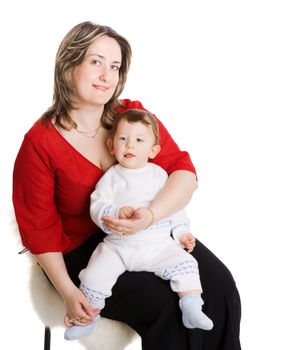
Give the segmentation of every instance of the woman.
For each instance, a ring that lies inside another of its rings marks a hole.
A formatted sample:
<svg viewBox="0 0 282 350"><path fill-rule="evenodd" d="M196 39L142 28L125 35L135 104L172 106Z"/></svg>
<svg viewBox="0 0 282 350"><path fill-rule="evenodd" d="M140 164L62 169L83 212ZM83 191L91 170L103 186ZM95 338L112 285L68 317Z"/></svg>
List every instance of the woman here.
<svg viewBox="0 0 282 350"><path fill-rule="evenodd" d="M103 234L92 222L89 215L89 197L100 177L116 161L107 151L106 142L112 121L118 113L130 108L144 109L140 101L118 100L124 86L131 59L131 49L127 41L109 27L100 26L87 21L76 26L66 35L59 48L56 59L53 104L27 133L18 154L14 167L13 198L16 216L24 246L34 255L52 283L63 298L66 307L65 326L88 324L97 311L92 309L78 287L78 274L86 265L93 250L103 238ZM141 272L127 272L120 276L101 314L106 317L126 322L141 335L143 350L196 349L239 349L240 300L233 278L223 264L198 241L193 255L198 260L206 302L205 312L214 322L214 328L211 332L189 331L183 327L176 297L166 282L149 273ZM159 120L162 152L153 160L168 172L170 180L148 208L139 208L131 218L122 220L106 217L104 223L111 231L134 233L181 209L188 204L197 185L195 170L187 152L181 152Z"/></svg>

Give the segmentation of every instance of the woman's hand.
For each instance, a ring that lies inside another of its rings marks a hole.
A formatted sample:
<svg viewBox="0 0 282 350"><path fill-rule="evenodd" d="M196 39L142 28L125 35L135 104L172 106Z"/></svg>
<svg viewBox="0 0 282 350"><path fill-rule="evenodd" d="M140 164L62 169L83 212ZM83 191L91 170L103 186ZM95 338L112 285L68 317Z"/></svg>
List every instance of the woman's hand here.
<svg viewBox="0 0 282 350"><path fill-rule="evenodd" d="M186 234L182 234L179 238L179 241L188 251L190 253L192 252L195 246L196 242L196 240L194 236L190 233L184 233Z"/></svg>
<svg viewBox="0 0 282 350"><path fill-rule="evenodd" d="M100 310L98 309L93 309L87 300L82 292L75 285L74 288L68 292L68 294L63 296L64 301L66 309L66 314L64 320L66 327L70 327L73 325L83 326L91 323L92 319L95 315L99 314Z"/></svg>
<svg viewBox="0 0 282 350"><path fill-rule="evenodd" d="M154 219L153 212L149 209L144 207L136 209L130 218L116 218L108 216L104 216L103 219L104 225L111 231L118 234L126 235L133 234L146 228L152 224Z"/></svg>
<svg viewBox="0 0 282 350"><path fill-rule="evenodd" d="M61 296L65 304L66 310L66 315L64 319L65 324L68 328L74 324L83 326L92 322L92 318L100 312L100 310L93 310L91 306L80 289L75 286L68 274L62 252L49 252L47 253L39 254L35 255L38 262L43 269L58 292Z"/></svg>

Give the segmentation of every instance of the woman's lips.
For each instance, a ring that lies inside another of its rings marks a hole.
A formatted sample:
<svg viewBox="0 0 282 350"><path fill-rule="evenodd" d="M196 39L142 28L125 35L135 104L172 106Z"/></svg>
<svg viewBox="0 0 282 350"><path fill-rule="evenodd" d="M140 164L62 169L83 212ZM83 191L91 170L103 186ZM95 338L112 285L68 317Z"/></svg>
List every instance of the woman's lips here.
<svg viewBox="0 0 282 350"><path fill-rule="evenodd" d="M92 85L97 89L103 91L107 91L108 89L108 87L99 85L94 85L96 84Z"/></svg>

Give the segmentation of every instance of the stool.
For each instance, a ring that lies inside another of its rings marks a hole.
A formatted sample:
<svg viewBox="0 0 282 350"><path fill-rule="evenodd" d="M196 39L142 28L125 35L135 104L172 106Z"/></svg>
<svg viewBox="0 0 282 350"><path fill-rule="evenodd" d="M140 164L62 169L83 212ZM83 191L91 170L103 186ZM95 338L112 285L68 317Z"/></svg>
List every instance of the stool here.
<svg viewBox="0 0 282 350"><path fill-rule="evenodd" d="M31 256L29 288L32 304L39 318L43 323L45 328L44 337L44 350L50 350L51 346L51 329L54 327L61 327L65 329L63 321L65 310L64 304L60 296L55 289L47 279L42 270L30 253L25 253ZM101 318L94 330L91 334L82 337L78 340L86 349L93 350L122 350L134 341L140 344L136 344L136 349L141 350L141 341L139 336L134 330L124 323L104 318Z"/></svg>

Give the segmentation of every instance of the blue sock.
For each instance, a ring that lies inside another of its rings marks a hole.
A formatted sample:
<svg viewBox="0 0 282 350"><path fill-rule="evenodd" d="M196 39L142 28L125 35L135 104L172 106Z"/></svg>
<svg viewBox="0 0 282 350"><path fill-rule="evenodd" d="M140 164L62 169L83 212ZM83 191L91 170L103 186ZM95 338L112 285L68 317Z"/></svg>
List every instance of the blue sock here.
<svg viewBox="0 0 282 350"><path fill-rule="evenodd" d="M199 328L205 330L211 330L213 327L213 323L202 311L203 300L200 295L187 295L179 300L179 305L182 312L182 318L184 326L188 328Z"/></svg>
<svg viewBox="0 0 282 350"><path fill-rule="evenodd" d="M64 337L67 340L75 340L86 334L90 333L95 327L97 322L101 317L100 315L97 315L93 317L93 320L91 324L83 326L72 326L69 328L65 330Z"/></svg>

